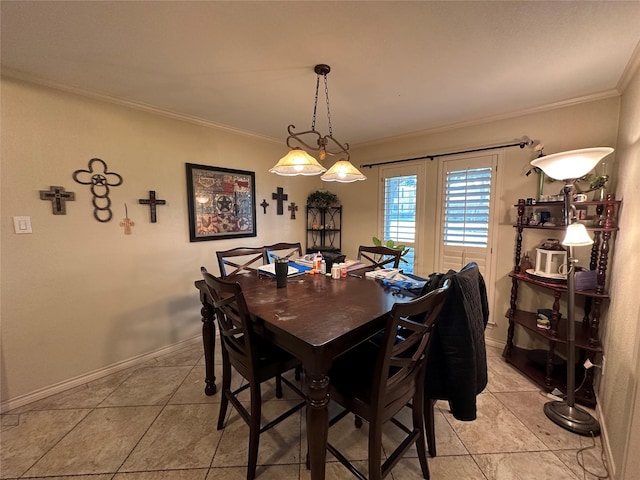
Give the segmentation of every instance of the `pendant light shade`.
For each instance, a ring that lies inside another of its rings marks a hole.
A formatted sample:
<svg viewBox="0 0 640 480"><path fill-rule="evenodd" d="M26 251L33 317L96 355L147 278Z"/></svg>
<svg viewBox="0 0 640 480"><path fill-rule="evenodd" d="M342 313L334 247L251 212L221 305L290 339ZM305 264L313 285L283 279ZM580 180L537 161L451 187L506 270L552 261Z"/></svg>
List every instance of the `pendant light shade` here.
<svg viewBox="0 0 640 480"><path fill-rule="evenodd" d="M559 180L577 179L585 175L593 169L598 163L603 158L612 153L615 149L608 147L595 147L569 151L543 156L530 162L534 167L538 167L548 176L554 179Z"/></svg>
<svg viewBox="0 0 640 480"><path fill-rule="evenodd" d="M307 176L320 174L326 171L326 168L319 164L317 160L302 149L294 148L288 152L285 156L281 158L277 164L269 170L269 172L284 176L306 175Z"/></svg>
<svg viewBox="0 0 640 480"><path fill-rule="evenodd" d="M341 159L334 164L328 171L321 176L321 180L329 182L334 181L344 183L350 183L352 182L366 180L367 177L364 175L347 160Z"/></svg>

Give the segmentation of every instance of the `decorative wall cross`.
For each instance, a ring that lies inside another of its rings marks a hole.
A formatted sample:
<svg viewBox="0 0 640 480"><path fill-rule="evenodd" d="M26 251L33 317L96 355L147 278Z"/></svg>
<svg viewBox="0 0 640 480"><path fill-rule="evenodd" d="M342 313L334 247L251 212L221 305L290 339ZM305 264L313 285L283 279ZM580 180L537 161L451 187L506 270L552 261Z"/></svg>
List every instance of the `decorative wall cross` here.
<svg viewBox="0 0 640 480"><path fill-rule="evenodd" d="M277 200L277 215L283 215L283 201L287 200L288 199L288 195L283 193L283 188L281 187L277 187L277 191L276 193L272 193L272 199Z"/></svg>
<svg viewBox="0 0 640 480"><path fill-rule="evenodd" d="M122 184L123 180L121 176L114 172L109 172L106 163L102 160L98 158L94 158L89 161L87 170L78 170L73 173L73 179L77 182L84 185L91 185L90 189L93 196L92 203L94 207L94 218L101 222L107 222L112 219L111 202L109 197L110 187L118 186Z"/></svg>
<svg viewBox="0 0 640 480"><path fill-rule="evenodd" d="M263 199L263 201L260 205L262 208L263 206L263 213L266 214L266 209L269 205L266 201L266 199Z"/></svg>
<svg viewBox="0 0 640 480"><path fill-rule="evenodd" d="M41 200L47 200L51 201L53 214L56 215L66 215L66 201L75 201L75 192L66 192L64 187L60 186L50 186L50 191L45 191L43 190L39 192Z"/></svg>
<svg viewBox="0 0 640 480"><path fill-rule="evenodd" d="M125 205L125 217L120 223L120 227L124 227L124 231L125 235L129 235L133 233L131 227L135 226L135 224L128 216L128 211L126 203Z"/></svg>
<svg viewBox="0 0 640 480"><path fill-rule="evenodd" d="M296 219L296 214L294 213L298 210L298 206L294 203L296 202L291 202L289 206L288 205L288 209L291 213L291 219L294 220Z"/></svg>
<svg viewBox="0 0 640 480"><path fill-rule="evenodd" d="M165 200L156 199L156 191L149 191L149 199L140 199L138 200L140 204L144 204L149 205L150 211L150 217L151 223L157 223L156 209L156 205L163 205L167 204Z"/></svg>

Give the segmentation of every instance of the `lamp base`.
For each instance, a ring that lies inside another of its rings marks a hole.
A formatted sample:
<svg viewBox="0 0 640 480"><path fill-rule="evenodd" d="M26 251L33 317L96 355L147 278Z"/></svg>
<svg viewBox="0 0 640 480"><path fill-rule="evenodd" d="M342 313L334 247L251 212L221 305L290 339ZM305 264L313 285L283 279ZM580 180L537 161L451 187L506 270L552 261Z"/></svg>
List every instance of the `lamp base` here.
<svg viewBox="0 0 640 480"><path fill-rule="evenodd" d="M558 425L574 433L581 435L598 435L600 432L600 426L598 421L586 411L576 406L571 407L564 401L554 401L544 404L544 412L548 418Z"/></svg>

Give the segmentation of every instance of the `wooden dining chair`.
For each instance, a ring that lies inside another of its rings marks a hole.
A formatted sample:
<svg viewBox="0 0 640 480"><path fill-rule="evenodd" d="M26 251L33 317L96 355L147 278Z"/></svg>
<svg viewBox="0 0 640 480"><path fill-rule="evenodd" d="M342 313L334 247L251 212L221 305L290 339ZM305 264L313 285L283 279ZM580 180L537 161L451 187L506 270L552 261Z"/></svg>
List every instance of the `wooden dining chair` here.
<svg viewBox="0 0 640 480"><path fill-rule="evenodd" d="M359 246L357 260L362 262L366 266L371 266L374 268L398 268L399 266L402 250L393 249L385 246L363 246Z"/></svg>
<svg viewBox="0 0 640 480"><path fill-rule="evenodd" d="M426 451L423 402L424 398L424 384L427 350L436 319L443 305L449 288L448 284L408 303L396 303L389 314L382 343L378 346L372 342L365 342L337 359L329 373L330 383L330 398L345 409L329 422L331 427L350 412L369 423L368 460L370 480L382 480L409 448L416 443L419 460L424 478L429 479ZM382 463L382 425L390 421L407 435L397 448ZM367 478L336 447L329 443L327 449L358 478ZM394 417L408 405L412 408L412 426L408 427ZM396 335L400 328L404 333L403 337Z"/></svg>
<svg viewBox="0 0 640 480"><path fill-rule="evenodd" d="M282 387L283 382L304 399L303 392L281 375L299 365L299 361L285 351L256 335L253 330L253 323L240 285L236 282L216 278L201 266L201 272L214 305L220 333L223 365L222 390L217 429L223 429L229 401L249 427L249 438L247 480L255 479L260 434L270 429L303 407L306 403L304 400L292 407L272 421L261 427L261 384L266 381L275 378L276 382L276 398L283 398ZM232 368L246 379L246 383L235 390L231 389ZM238 395L248 388L250 392L250 406L248 411L238 399Z"/></svg>
<svg viewBox="0 0 640 480"><path fill-rule="evenodd" d="M300 242L292 243L283 242L279 242L265 247L269 264L272 263L275 257L284 257L294 259L298 258L302 256L302 248Z"/></svg>
<svg viewBox="0 0 640 480"><path fill-rule="evenodd" d="M238 274L249 272L255 272L259 266L264 265L268 263L265 247L238 247L228 250L216 252L221 278L231 277Z"/></svg>

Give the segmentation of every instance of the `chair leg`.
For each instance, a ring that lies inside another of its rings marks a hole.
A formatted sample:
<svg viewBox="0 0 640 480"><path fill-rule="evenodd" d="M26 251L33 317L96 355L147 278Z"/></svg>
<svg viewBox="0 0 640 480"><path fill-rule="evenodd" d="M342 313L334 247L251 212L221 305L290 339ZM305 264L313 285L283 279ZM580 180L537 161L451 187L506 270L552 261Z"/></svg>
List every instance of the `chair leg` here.
<svg viewBox="0 0 640 480"><path fill-rule="evenodd" d="M281 374L277 374L275 378L276 384L276 398L280 399L281 398L283 397L282 382Z"/></svg>
<svg viewBox="0 0 640 480"><path fill-rule="evenodd" d="M423 405L426 406L423 392L423 388L422 391L418 391L414 397L413 402L412 410L413 426L414 430L418 429L420 433L416 442L416 447L423 476L423 478L430 480L430 474L426 457L427 447L425 439L425 426L424 409ZM431 402L429 398L426 402Z"/></svg>
<svg viewBox="0 0 640 480"><path fill-rule="evenodd" d="M251 394L251 399L250 412L251 410L249 429L250 427L248 452L247 475L247 480L252 480L255 478L258 454L261 422L261 397L260 384L250 386Z"/></svg>
<svg viewBox="0 0 640 480"><path fill-rule="evenodd" d="M229 361L223 357L223 373L221 395L221 401L219 409L219 414L217 426L217 430L222 430L224 427L224 423L228 406L228 396L230 391L231 383L231 367Z"/></svg>
<svg viewBox="0 0 640 480"><path fill-rule="evenodd" d="M435 405L435 400L430 398L424 398L424 413L426 433L427 440L428 446L428 451L431 458L436 457L436 450L435 427L435 415L434 411Z"/></svg>
<svg viewBox="0 0 640 480"><path fill-rule="evenodd" d="M371 421L369 424L369 442L368 446L369 454L369 480L382 480L382 426L376 421Z"/></svg>

